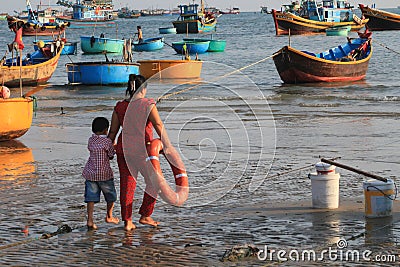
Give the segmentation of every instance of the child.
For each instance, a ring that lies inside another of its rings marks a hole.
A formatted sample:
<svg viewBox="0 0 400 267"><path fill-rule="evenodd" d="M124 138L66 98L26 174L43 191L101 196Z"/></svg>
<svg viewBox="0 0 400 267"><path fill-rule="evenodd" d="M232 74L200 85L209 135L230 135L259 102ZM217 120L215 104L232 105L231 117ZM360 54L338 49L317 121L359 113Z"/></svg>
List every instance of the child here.
<svg viewBox="0 0 400 267"><path fill-rule="evenodd" d="M90 152L90 156L85 166L82 174L85 179L85 201L87 204L87 226L89 230L94 229L98 229L93 220L94 204L100 202L100 192L103 192L103 194L107 203L107 214L105 220L108 223L112 223L119 224L119 219L113 216L114 203L117 199L117 195L114 183L112 170L110 166L109 160L113 158L115 152L112 141L107 137L109 125L109 121L103 117L96 117L92 123L92 130L93 134L88 141L88 149Z"/></svg>

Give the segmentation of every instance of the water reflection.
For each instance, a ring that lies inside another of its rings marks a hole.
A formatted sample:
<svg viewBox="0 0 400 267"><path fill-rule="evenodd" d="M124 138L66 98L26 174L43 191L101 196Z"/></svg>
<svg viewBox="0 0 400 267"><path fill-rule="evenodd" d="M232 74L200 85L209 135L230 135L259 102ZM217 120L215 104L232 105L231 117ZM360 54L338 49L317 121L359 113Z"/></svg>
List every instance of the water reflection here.
<svg viewBox="0 0 400 267"><path fill-rule="evenodd" d="M335 244L341 238L340 225L341 221L338 214L331 212L316 212L311 214L312 218L312 238L320 243ZM321 233L325 233L322 236Z"/></svg>
<svg viewBox="0 0 400 267"><path fill-rule="evenodd" d="M15 140L9 140L11 141L0 142L0 180L7 181L11 181L16 180L16 181L20 178L30 177L35 171L34 159L33 156L32 149L25 146L22 142Z"/></svg>
<svg viewBox="0 0 400 267"><path fill-rule="evenodd" d="M388 217L376 218L366 218L365 229L365 245L372 245L391 246L395 245L395 237L393 233L393 216L386 216Z"/></svg>

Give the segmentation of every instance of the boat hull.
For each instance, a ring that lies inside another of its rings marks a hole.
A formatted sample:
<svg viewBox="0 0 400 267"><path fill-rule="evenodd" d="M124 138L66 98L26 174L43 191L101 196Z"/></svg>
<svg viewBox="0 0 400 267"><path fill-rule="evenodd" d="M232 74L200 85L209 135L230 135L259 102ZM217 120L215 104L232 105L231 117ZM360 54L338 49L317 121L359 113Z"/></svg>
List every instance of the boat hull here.
<svg viewBox="0 0 400 267"><path fill-rule="evenodd" d="M274 20L276 35L288 35L290 30L290 35L305 35L320 34L324 34L326 29L334 27L350 27L350 31L358 31L365 26L369 19L363 19L357 23L355 21L345 22L324 22L307 19L295 15L291 13L289 13L273 10L272 15Z"/></svg>
<svg viewBox="0 0 400 267"><path fill-rule="evenodd" d="M176 28L174 27L163 27L159 28L159 33L162 34L176 34L177 32Z"/></svg>
<svg viewBox="0 0 400 267"><path fill-rule="evenodd" d="M124 40L120 39L116 39L104 38L96 37L92 38L91 36L81 36L81 48L84 53L94 54L99 53L114 53L121 54L123 50L124 42Z"/></svg>
<svg viewBox="0 0 400 267"><path fill-rule="evenodd" d="M154 75L156 75L155 77L167 79L192 79L199 78L201 73L203 61L187 60L142 60L137 62L140 64L139 71L141 75L148 79Z"/></svg>
<svg viewBox="0 0 400 267"><path fill-rule="evenodd" d="M350 29L350 27L348 26L346 27L335 27L326 29L326 35L329 36L347 36Z"/></svg>
<svg viewBox="0 0 400 267"><path fill-rule="evenodd" d="M58 51L53 57L43 62L35 64L23 65L20 69L20 65L7 66L5 65L1 66L0 76L0 80L4 81L4 85L11 87L20 87L20 79L23 86L30 85L34 86L40 84L46 83L51 77L56 69L63 47L58 49Z"/></svg>
<svg viewBox="0 0 400 267"><path fill-rule="evenodd" d="M0 141L12 140L13 139L18 138L25 134L30 128L32 122L33 112L33 99L28 97L29 98L14 98L4 99L0 98L0 114L2 114L2 118L0 124Z"/></svg>
<svg viewBox="0 0 400 267"><path fill-rule="evenodd" d="M368 67L369 60L372 54L372 49L367 58L361 60L345 62L329 60L325 60L312 55L299 51L288 46L286 46L273 55L273 59L278 72L283 82L289 84L304 83L327 82L348 82L361 80L365 78Z"/></svg>
<svg viewBox="0 0 400 267"><path fill-rule="evenodd" d="M202 24L202 23L197 20L186 20L182 21L178 20L172 22L174 27L176 28L176 32L179 34L192 33L201 33L212 32L216 30L216 25L217 21L215 20L211 23Z"/></svg>
<svg viewBox="0 0 400 267"><path fill-rule="evenodd" d="M91 27L89 28L98 27L107 27L105 28L111 27L115 27L115 23L116 24L114 20L109 20L81 19L75 19L63 17L59 17L57 18L65 22L70 22L70 29L79 29L86 28Z"/></svg>
<svg viewBox="0 0 400 267"><path fill-rule="evenodd" d="M376 9L370 8L361 4L359 4L359 6L364 17L368 18L369 20L367 24L368 28L373 31L398 30L400 30L400 15L398 14L388 12Z"/></svg>
<svg viewBox="0 0 400 267"><path fill-rule="evenodd" d="M226 44L226 40L216 40L212 39L196 38L183 38L183 41L197 42L198 41L209 41L209 48L208 46L207 52L221 52L225 51Z"/></svg>
<svg viewBox="0 0 400 267"><path fill-rule="evenodd" d="M150 52L148 51L153 51L162 49L164 45L164 38L153 38L149 39L145 39L142 43L134 42L133 45L134 47L134 51L139 51L137 52L145 51Z"/></svg>
<svg viewBox="0 0 400 267"><path fill-rule="evenodd" d="M77 50L77 46L78 42L68 42L66 43L65 43L61 53L61 55L72 55L76 54ZM34 50L36 51L38 48L36 42L34 42ZM47 43L52 41L48 41L44 40L43 42Z"/></svg>
<svg viewBox="0 0 400 267"><path fill-rule="evenodd" d="M127 84L129 79L129 74L139 74L139 64L135 63L113 62L81 62L77 63L66 63L69 84L74 84L97 85L118 85Z"/></svg>
<svg viewBox="0 0 400 267"><path fill-rule="evenodd" d="M193 42L187 41L183 41L181 42L173 42L172 45L173 49L179 54L185 54L184 47L185 43L186 44L186 48L189 54L201 54L207 52L210 43L209 41Z"/></svg>

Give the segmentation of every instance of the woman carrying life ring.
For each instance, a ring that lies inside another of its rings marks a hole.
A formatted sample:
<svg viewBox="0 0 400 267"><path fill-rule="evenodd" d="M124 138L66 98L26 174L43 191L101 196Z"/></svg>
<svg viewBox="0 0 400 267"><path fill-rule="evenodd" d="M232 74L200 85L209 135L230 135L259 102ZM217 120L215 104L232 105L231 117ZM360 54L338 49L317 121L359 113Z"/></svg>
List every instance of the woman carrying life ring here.
<svg viewBox="0 0 400 267"><path fill-rule="evenodd" d="M132 211L134 194L136 187L136 181L140 172L144 178L146 186L142 204L139 211L140 216L139 223L144 224L151 225L156 227L159 223L151 218L155 205L158 194L166 201L174 205L182 205L187 198L189 190L187 177L183 163L178 154L170 143L157 109L155 103L154 99L146 98L147 86L144 76L132 74L129 76L128 87L126 91L127 99L117 102L112 115L109 137L114 141L121 127L122 130L118 137L116 148L117 160L120 173L120 191L121 213L122 219L125 224L125 230L131 230L137 227L132 223ZM170 188L163 177L159 165L158 156L161 149L172 167L178 189L176 193ZM153 127L161 138L162 142L158 139L153 139Z"/></svg>

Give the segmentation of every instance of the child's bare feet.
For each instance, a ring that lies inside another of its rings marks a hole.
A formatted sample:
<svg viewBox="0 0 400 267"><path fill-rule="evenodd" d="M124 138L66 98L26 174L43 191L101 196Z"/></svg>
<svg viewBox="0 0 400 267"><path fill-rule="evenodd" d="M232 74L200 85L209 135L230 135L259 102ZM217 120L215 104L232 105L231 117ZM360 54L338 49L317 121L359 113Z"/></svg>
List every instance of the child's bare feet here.
<svg viewBox="0 0 400 267"><path fill-rule="evenodd" d="M87 226L88 230L97 230L98 228L96 224L93 223L89 224L88 222Z"/></svg>
<svg viewBox="0 0 400 267"><path fill-rule="evenodd" d="M142 216L139 221L139 223L152 226L157 227L160 222L156 221L155 221L150 217L146 217Z"/></svg>
<svg viewBox="0 0 400 267"><path fill-rule="evenodd" d="M110 223L118 224L119 223L119 219L116 217L106 217L105 220L105 222Z"/></svg>
<svg viewBox="0 0 400 267"><path fill-rule="evenodd" d="M125 226L124 225L124 230L129 231L130 231L136 228L135 224L132 224L134 223L130 220L124 222Z"/></svg>

